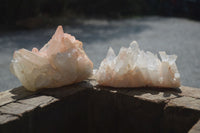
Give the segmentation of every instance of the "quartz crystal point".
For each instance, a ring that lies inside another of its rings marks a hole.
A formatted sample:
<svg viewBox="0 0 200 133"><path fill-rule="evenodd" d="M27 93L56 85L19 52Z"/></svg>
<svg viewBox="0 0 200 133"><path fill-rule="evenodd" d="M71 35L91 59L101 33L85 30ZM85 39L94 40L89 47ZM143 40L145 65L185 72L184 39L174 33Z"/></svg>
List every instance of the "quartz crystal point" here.
<svg viewBox="0 0 200 133"><path fill-rule="evenodd" d="M95 72L94 76L99 84L99 85L115 87L140 87L149 86L154 87L175 88L180 87L180 75L179 73L175 62L177 57L176 55L168 55L164 52L159 52L161 59L161 60L155 55L153 53L149 52L145 52L139 49L139 47L136 41L134 41L130 44L129 48L126 48L122 47L119 52L118 56L116 56L112 48L110 47L107 54L106 58L102 61L100 66L98 70Z"/></svg>
<svg viewBox="0 0 200 133"><path fill-rule="evenodd" d="M79 82L86 79L92 74L93 64L87 56L82 47L82 42L75 39L75 37L63 32L62 26L58 26L56 31L52 38L48 43L44 45L44 47L39 50L37 48L33 48L31 52L25 49L21 49L14 52L13 59L11 62L10 69L13 74L18 78L24 87L31 91L35 91L41 88L51 88L58 87L71 84L77 82Z"/></svg>

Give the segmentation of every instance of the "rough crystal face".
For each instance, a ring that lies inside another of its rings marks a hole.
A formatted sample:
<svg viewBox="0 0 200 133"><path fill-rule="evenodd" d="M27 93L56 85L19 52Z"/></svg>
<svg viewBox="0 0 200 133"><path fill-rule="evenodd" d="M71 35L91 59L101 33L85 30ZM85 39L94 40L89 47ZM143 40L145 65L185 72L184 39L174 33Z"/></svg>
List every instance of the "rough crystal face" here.
<svg viewBox="0 0 200 133"><path fill-rule="evenodd" d="M25 49L21 49L14 52L13 59L11 62L10 69L13 74L19 79L23 86L29 90L34 91L41 88L48 88L59 87L65 85L71 84L77 82L79 82L86 79L92 74L93 64L87 56L82 47L82 42L75 39L75 37L63 32L62 26L58 26L56 31L52 38L48 43L44 45L44 47L39 50L37 48L33 48L31 52Z"/></svg>
<svg viewBox="0 0 200 133"><path fill-rule="evenodd" d="M142 87L147 86L156 87L160 87L175 88L180 87L180 75L177 68L175 61L176 61L177 57L176 55L168 55L164 52L159 52L161 59L161 60L154 54L150 52L149 51L145 52L139 49L139 47L136 41L134 41L130 44L129 48L126 48L122 47L119 52L118 56L116 56L112 48L109 48L106 58L102 61L100 66L98 70L95 72L94 76L100 85L106 86L119 87Z"/></svg>

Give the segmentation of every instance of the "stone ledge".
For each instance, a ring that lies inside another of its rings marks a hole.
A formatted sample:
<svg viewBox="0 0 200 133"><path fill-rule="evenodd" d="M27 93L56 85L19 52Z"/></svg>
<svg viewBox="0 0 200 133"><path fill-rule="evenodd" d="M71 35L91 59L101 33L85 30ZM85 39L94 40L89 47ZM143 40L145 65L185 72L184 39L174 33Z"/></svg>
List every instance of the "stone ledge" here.
<svg viewBox="0 0 200 133"><path fill-rule="evenodd" d="M13 102L17 100L22 98L27 97L34 94L33 92L27 91L24 87L20 86L22 87L15 88L11 90L3 91L5 92L0 92L0 106L1 106L8 103Z"/></svg>
<svg viewBox="0 0 200 133"><path fill-rule="evenodd" d="M80 132L81 130L86 131L87 125L86 127L87 115L85 115L87 111L83 106L87 106L87 93L83 91L90 89L91 87L90 82L83 82L64 87L53 89L49 89L41 90L37 92L32 92L26 91L24 87L15 88L15 89L0 93L1 97L0 98L0 132L2 133L13 132L17 131L21 133L34 132L63 132L63 129L70 132L75 131ZM75 125L80 125L80 128L75 128ZM77 119L79 118L84 118L82 121ZM86 100L80 100L84 98ZM78 121L73 121L76 119ZM83 111L79 112L76 111Z"/></svg>
<svg viewBox="0 0 200 133"><path fill-rule="evenodd" d="M175 131L176 132L186 132L197 122L200 117L200 99L196 99L192 97L187 97L183 96L183 97L176 98L169 101L165 107L164 110L164 118L163 116L164 121L164 125L163 129L167 132Z"/></svg>
<svg viewBox="0 0 200 133"><path fill-rule="evenodd" d="M182 96L186 96L200 99L200 89L198 88L194 88L185 86L181 86L180 88L181 92L180 95Z"/></svg>
<svg viewBox="0 0 200 133"><path fill-rule="evenodd" d="M199 133L200 131L200 120L190 129L189 133Z"/></svg>
<svg viewBox="0 0 200 133"><path fill-rule="evenodd" d="M19 118L18 117L18 116L11 115L7 114L2 114L1 112L0 117L0 125L2 125L6 123L10 123L8 122L13 121Z"/></svg>
<svg viewBox="0 0 200 133"><path fill-rule="evenodd" d="M22 87L0 93L0 133L17 131L22 132L67 132L65 131L74 132L89 132L93 133L100 132L155 132L172 132L181 133L188 132L193 125L200 119L200 89L192 88L183 86L178 89L145 88L119 88L119 89L108 87L103 87L97 86L95 80L90 80L68 86L54 89L47 89L36 92L31 92L27 91Z"/></svg>

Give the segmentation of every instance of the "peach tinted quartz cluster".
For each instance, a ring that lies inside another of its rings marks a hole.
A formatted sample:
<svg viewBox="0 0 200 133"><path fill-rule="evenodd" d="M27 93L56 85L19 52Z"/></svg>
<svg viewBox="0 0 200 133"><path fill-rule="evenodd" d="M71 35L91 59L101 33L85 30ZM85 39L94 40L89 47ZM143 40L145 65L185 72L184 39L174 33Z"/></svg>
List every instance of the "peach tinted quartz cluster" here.
<svg viewBox="0 0 200 133"><path fill-rule="evenodd" d="M155 55L153 53L149 52L145 52L139 49L139 47L136 41L134 41L130 44L129 48L126 48L122 47L119 52L118 56L116 56L112 48L109 48L107 55L107 57L102 61L100 66L99 69L94 72L94 76L99 84L99 85L115 87L142 87L146 86L155 87L159 87L176 88L180 86L180 75L179 73L175 62L177 57L176 55L168 55L164 52L159 52L161 59L161 60Z"/></svg>
<svg viewBox="0 0 200 133"><path fill-rule="evenodd" d="M93 68L93 64L84 51L82 47L82 42L75 39L75 37L63 32L62 26L58 26L56 31L52 38L48 43L44 45L44 47L39 50L37 48L33 48L31 52L25 49L21 49L14 52L13 60L11 62L10 69L13 74L18 78L24 87L31 91L35 91L42 88L52 88L67 85L87 79L92 73Z"/></svg>

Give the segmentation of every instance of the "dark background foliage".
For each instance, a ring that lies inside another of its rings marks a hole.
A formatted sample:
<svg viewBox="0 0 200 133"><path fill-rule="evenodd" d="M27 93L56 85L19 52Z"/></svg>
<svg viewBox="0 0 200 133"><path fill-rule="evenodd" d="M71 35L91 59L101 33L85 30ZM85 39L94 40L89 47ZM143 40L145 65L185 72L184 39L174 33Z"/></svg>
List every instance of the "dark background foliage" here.
<svg viewBox="0 0 200 133"><path fill-rule="evenodd" d="M39 19L34 19L35 23L42 20L43 22L47 18L63 16L68 17L81 17L79 16L100 18L104 17L109 18L117 18L133 16L154 15L171 16L192 18L193 19L200 19L200 0L101 0L97 1L93 0L0 0L0 24L7 25L17 25L24 24L25 19L28 24L34 18L41 18Z"/></svg>

